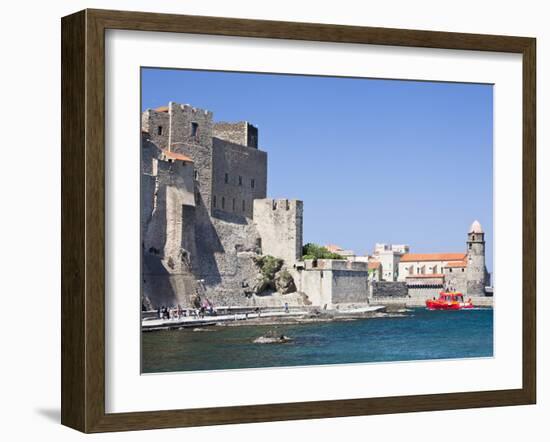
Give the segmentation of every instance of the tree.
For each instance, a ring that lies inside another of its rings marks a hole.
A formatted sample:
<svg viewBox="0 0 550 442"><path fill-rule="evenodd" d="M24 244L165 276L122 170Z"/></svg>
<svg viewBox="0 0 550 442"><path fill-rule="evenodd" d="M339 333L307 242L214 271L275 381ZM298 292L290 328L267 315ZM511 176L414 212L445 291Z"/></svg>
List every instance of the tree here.
<svg viewBox="0 0 550 442"><path fill-rule="evenodd" d="M325 247L312 243L308 243L303 246L302 257L305 260L310 259L314 260L319 259L345 259L343 256L336 253L331 252Z"/></svg>

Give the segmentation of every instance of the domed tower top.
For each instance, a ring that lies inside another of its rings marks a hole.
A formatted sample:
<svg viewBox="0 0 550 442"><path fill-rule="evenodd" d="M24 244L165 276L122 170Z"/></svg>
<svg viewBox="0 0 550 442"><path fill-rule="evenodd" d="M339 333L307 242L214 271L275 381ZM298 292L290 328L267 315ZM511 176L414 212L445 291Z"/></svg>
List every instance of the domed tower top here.
<svg viewBox="0 0 550 442"><path fill-rule="evenodd" d="M470 230L469 228L469 233L484 233L480 223L478 222L480 221L475 220L471 225Z"/></svg>

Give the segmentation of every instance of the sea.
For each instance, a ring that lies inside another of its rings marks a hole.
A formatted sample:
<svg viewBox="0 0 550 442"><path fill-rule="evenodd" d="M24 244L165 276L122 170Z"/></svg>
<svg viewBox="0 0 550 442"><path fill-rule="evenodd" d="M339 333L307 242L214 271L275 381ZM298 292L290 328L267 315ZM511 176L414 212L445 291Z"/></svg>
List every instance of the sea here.
<svg viewBox="0 0 550 442"><path fill-rule="evenodd" d="M493 310L488 308L454 311L430 311L424 308L415 308L407 311L404 316L349 320L343 321L263 325L213 326L205 328L142 332L142 373L242 369L247 368L304 366L334 364L366 363L445 359L493 357ZM289 336L292 342L277 344L258 344L253 341L262 335Z"/></svg>

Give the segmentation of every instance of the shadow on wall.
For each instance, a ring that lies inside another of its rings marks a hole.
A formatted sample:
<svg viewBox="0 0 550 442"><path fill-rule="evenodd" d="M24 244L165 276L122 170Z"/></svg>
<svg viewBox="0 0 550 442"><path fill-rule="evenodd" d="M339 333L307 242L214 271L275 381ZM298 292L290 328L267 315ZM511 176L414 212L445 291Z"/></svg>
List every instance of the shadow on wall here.
<svg viewBox="0 0 550 442"><path fill-rule="evenodd" d="M208 284L212 285L221 283L221 275L215 257L214 253L224 253L225 251L218 235L212 223L204 204L196 207L195 239L196 249L195 259L192 259L193 268L196 269L195 274L199 279L205 279Z"/></svg>
<svg viewBox="0 0 550 442"><path fill-rule="evenodd" d="M151 303L153 308L157 308L160 306L169 306L174 305L176 295L170 282L171 276L165 268L161 261L162 257L144 250L142 264L142 295L146 297Z"/></svg>
<svg viewBox="0 0 550 442"><path fill-rule="evenodd" d="M215 208L212 212L212 216L222 221L234 224L243 225L247 225L248 223L246 217L236 214L223 211Z"/></svg>

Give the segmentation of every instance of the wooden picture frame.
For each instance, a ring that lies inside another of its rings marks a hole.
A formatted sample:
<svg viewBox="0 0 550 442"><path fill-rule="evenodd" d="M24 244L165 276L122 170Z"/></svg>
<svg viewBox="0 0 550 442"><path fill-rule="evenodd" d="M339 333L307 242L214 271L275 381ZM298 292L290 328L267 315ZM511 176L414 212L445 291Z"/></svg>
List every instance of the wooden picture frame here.
<svg viewBox="0 0 550 442"><path fill-rule="evenodd" d="M532 38L302 23L99 10L84 10L62 19L62 405L61 418L63 424L84 432L99 432L317 418L530 404L536 401L536 128L536 41ZM523 66L523 242L524 257L523 268L523 386L518 389L291 403L109 414L105 412L105 86L105 29L153 31L297 40L500 52L521 54Z"/></svg>

